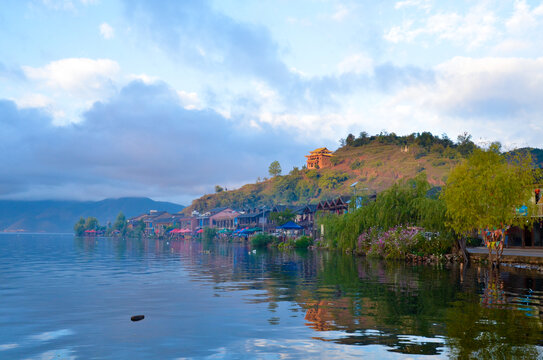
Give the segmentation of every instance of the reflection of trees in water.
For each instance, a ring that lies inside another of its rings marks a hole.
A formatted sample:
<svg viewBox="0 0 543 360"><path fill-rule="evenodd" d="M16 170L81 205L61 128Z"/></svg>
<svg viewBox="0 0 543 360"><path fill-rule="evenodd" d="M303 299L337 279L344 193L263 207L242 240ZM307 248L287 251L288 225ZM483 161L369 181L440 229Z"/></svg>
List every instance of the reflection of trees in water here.
<svg viewBox="0 0 543 360"><path fill-rule="evenodd" d="M487 359L507 359L514 358L533 359L538 358L539 354L536 345L541 346L543 326L541 321L538 317L528 316L525 310L515 305L517 297L502 278L503 273L495 269L486 269L478 268L476 279L482 286L480 293L466 292L459 293L457 299L447 308L445 320L447 327L448 342L453 356L460 359L468 358Z"/></svg>
<svg viewBox="0 0 543 360"><path fill-rule="evenodd" d="M380 344L391 347L392 351L416 354L439 354L443 345L443 341L434 339L444 333L443 326L435 325L446 303L456 290L450 286L449 273L428 267L413 268L401 263L389 263L345 256L330 256L323 263L318 275L313 291L304 291L297 300L306 311L307 325L318 331L341 330L346 335L333 341L338 343L358 345ZM402 335L414 335L420 336L417 341L402 339Z"/></svg>
<svg viewBox="0 0 543 360"><path fill-rule="evenodd" d="M494 359L498 358L505 359L517 358L534 359L538 357L538 352L535 346L541 341L542 328L540 319L527 317L522 311L508 310L484 306L477 302L477 295L470 294L453 303L447 310L446 318L448 342L454 357L461 359L469 358L486 359Z"/></svg>

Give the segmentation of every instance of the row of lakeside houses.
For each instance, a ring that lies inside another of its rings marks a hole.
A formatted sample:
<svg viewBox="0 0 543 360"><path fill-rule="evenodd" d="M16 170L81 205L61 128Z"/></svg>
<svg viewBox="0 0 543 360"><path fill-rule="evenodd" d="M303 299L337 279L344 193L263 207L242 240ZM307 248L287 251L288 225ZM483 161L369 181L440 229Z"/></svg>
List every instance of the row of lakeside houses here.
<svg viewBox="0 0 543 360"><path fill-rule="evenodd" d="M147 214L139 215L128 220L128 227L131 228L141 221L145 224L145 235L150 236L163 236L168 228L184 229L193 234L206 227L233 230L247 227L252 228L260 228L265 232L273 232L278 225L270 219L270 214L277 212L283 212L288 209L295 214L295 222L304 229L304 234L313 235L315 228L315 216L317 212L343 214L349 209L350 196L342 196L335 199L322 201L317 204L297 205L277 205L270 207L262 207L246 209L234 209L230 207L220 207L201 213L195 211L189 216L179 213L173 214L163 211L152 210Z"/></svg>

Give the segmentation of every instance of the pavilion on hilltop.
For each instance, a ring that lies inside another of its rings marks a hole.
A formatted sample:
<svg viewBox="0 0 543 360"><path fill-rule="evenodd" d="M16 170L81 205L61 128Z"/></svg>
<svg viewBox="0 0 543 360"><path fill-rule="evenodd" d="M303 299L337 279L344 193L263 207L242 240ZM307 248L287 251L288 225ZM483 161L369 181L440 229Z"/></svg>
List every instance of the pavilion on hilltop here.
<svg viewBox="0 0 543 360"><path fill-rule="evenodd" d="M326 147L322 147L310 152L310 155L306 155L307 161L307 169L318 169L327 167L331 165L330 158L333 156L331 151L329 151Z"/></svg>

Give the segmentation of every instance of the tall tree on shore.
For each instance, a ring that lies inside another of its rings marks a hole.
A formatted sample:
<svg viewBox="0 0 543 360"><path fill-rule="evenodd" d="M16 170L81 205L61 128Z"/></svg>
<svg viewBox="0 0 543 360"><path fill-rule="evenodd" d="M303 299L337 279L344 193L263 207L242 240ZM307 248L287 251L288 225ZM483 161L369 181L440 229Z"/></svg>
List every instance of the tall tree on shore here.
<svg viewBox="0 0 543 360"><path fill-rule="evenodd" d="M274 177L280 175L282 171L280 164L277 160L271 163L268 170L270 176Z"/></svg>
<svg viewBox="0 0 543 360"><path fill-rule="evenodd" d="M123 236L126 232L127 228L127 221L125 216L123 212L121 210L118 215L114 224L113 225L113 229L119 231Z"/></svg>
<svg viewBox="0 0 543 360"><path fill-rule="evenodd" d="M85 219L82 217L81 216L79 220L74 226L74 231L76 236L81 236L84 234L85 230Z"/></svg>
<svg viewBox="0 0 543 360"><path fill-rule="evenodd" d="M448 225L458 236L459 247L465 252L465 237L475 230L481 231L489 250L489 258L492 262L492 250L496 251L496 260L499 264L506 229L511 225L527 226L535 220L531 215L535 209L535 204L531 200L533 192L534 176L530 153L520 153L507 157L500 153L500 144L494 143L487 150L475 148L470 156L451 171L444 191L442 196L447 206ZM521 208L527 210L519 214Z"/></svg>

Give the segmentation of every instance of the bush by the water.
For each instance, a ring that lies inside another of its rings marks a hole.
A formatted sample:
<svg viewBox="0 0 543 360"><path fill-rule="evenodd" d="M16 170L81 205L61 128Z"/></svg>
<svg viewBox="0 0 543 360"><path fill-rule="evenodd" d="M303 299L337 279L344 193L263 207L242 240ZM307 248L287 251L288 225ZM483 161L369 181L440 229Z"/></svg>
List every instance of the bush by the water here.
<svg viewBox="0 0 543 360"><path fill-rule="evenodd" d="M216 238L217 234L217 229L215 228L204 227L202 235L202 240L207 242L211 242L212 241Z"/></svg>
<svg viewBox="0 0 543 360"><path fill-rule="evenodd" d="M274 242L276 238L272 235L266 234L258 234L253 237L252 237L250 241L252 246L255 247L265 247Z"/></svg>
<svg viewBox="0 0 543 360"><path fill-rule="evenodd" d="M313 239L309 237L304 235L305 236L301 236L294 241L294 247L299 248L308 248L312 243Z"/></svg>
<svg viewBox="0 0 543 360"><path fill-rule="evenodd" d="M344 251L360 251L358 239L360 234L370 231L384 233L392 229L412 227L418 227L430 232L443 234L442 239L448 239L448 232L445 226L445 203L435 195L429 195L430 186L426 179L426 175L422 172L417 178L395 184L390 188L378 195L376 201L343 215L326 215L320 218L319 223L324 225L324 237L319 245L330 248L337 248ZM432 248L433 244L427 244L421 241L416 243L425 249ZM390 248L392 253L389 257L397 257L397 251ZM446 246L436 245L437 251Z"/></svg>
<svg viewBox="0 0 543 360"><path fill-rule="evenodd" d="M390 259L399 259L403 258L408 254L412 254L420 256L429 255L441 255L450 251L452 244L452 238L431 233L424 233L423 229L415 227L396 226L384 231L374 227L365 231L359 236L357 250L359 254Z"/></svg>
<svg viewBox="0 0 543 360"><path fill-rule="evenodd" d="M311 237L303 235L295 239L286 239L285 241L281 242L277 245L280 250L295 248L302 249L307 249L313 243L313 239Z"/></svg>

